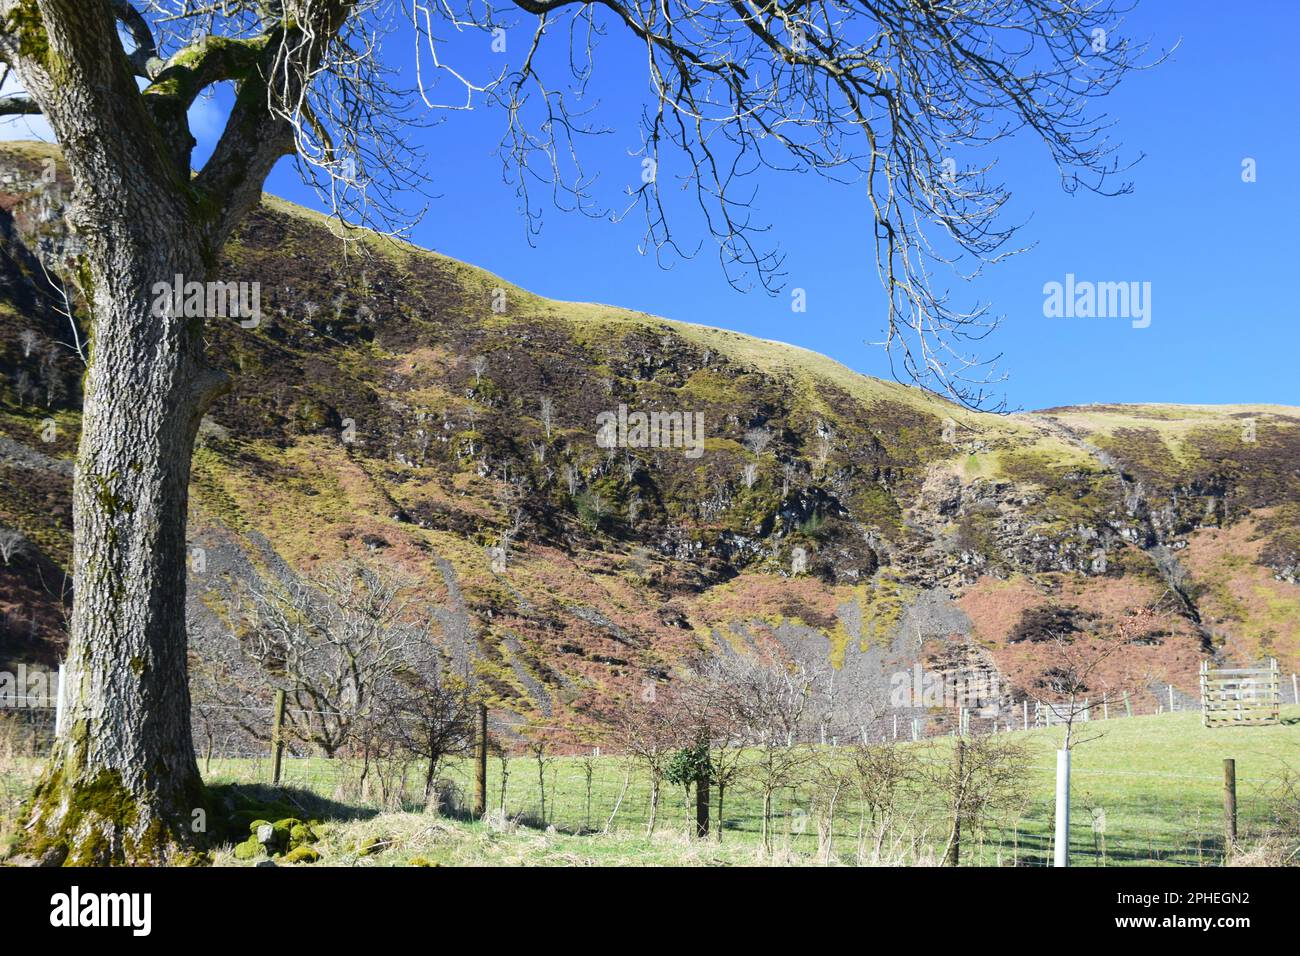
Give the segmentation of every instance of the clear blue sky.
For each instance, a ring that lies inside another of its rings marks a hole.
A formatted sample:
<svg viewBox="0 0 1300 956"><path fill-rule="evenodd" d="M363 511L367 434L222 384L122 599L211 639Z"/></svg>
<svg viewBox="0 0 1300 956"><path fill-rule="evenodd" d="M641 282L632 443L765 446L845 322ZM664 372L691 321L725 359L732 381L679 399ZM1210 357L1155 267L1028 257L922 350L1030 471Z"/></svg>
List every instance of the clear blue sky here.
<svg viewBox="0 0 1300 956"><path fill-rule="evenodd" d="M1038 243L1034 249L989 271L973 288L953 290L959 302L987 300L1006 321L989 346L1004 353L1009 406L1029 408L1094 401L1247 402L1300 403L1295 367L1300 331L1296 284L1300 198L1295 165L1300 154L1300 82L1296 76L1295 38L1300 31L1300 3L1268 0L1229 12L1211 0L1144 0L1121 32L1161 48L1180 46L1161 68L1132 76L1104 104L1129 155L1147 154L1130 175L1135 193L1115 198L1063 193L1042 145L1022 136L1000 148L1000 177L1013 190L1010 219L1031 217L1020 238ZM547 209L542 234L529 246L513 190L503 183L494 150L505 125L500 112L481 110L437 114L438 126L411 132L428 154L429 190L436 195L410 237L419 244L482 267L545 296L608 303L794 343L825 353L867 374L889 375L883 352L867 343L880 339L884 303L870 249L870 219L861 187L836 185L810 176L767 174L758 179L757 207L772 223L786 258L787 284L807 289L808 311L794 315L787 296L736 292L726 283L711 246L666 272L638 251L644 221L636 213L618 224ZM646 89L643 60L619 31L613 29L598 51L594 89L599 121L613 132L588 145L587 165L601 175L599 194L611 201L640 174L636 120ZM1048 319L1043 316L1043 285L1068 273L1099 281L1131 280L1152 282L1151 327L1135 330L1123 319ZM502 64L478 35L455 44L452 64L478 78ZM290 199L317 206L288 161L275 170L267 189ZM202 155L217 130L214 109L195 115ZM384 54L393 63L410 62L409 37L390 38ZM514 66L526 48L527 32L510 30L505 60ZM1246 156L1257 160L1257 182L1243 184L1240 165Z"/></svg>

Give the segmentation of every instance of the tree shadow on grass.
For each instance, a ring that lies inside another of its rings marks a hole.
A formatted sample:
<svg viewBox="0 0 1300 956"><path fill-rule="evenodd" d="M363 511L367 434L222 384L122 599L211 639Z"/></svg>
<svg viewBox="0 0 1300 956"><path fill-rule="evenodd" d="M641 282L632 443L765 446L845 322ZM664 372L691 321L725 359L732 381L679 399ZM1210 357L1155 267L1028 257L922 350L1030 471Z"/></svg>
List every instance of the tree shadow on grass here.
<svg viewBox="0 0 1300 956"><path fill-rule="evenodd" d="M353 821L373 818L379 811L370 807L354 806L328 798L308 789L290 786L274 786L262 783L230 783L208 786L207 791L211 809L216 818L213 824L213 835L219 839L243 840L248 837L250 824L258 820L275 821L292 818L308 821Z"/></svg>

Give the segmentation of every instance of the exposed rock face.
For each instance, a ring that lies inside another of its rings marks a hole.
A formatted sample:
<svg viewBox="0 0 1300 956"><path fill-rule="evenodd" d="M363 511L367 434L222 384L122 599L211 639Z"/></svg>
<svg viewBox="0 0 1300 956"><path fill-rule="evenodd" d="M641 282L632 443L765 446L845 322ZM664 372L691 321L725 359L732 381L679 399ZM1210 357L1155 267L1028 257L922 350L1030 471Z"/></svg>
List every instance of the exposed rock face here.
<svg viewBox="0 0 1300 956"><path fill-rule="evenodd" d="M1245 662L1270 653L1300 668L1300 410L1272 407L1089 406L1002 417L972 414L909 388L869 379L800 349L610 308L545 301L470 267L417 249L374 242L345 259L323 225L303 211L269 200L231 243L220 271L228 281L260 283L261 322L210 321L210 346L236 382L202 427L192 483L190 621L202 680L240 672L231 611L258 578L293 575L345 556L396 563L425 580L451 654L462 664L474 657L492 688L521 712L595 721L647 681L670 680L687 655L764 642L835 668L837 721L849 728L889 704L890 684L917 664L949 677L1002 678L979 708L1007 708L1034 678L1039 642L1014 639L1057 606L1097 633L1111 633L1133 608L1153 607L1161 621L1131 652L1184 690L1194 689L1196 662L1207 653ZM82 325L74 337L57 277L77 245L62 226L60 193L48 181L50 151L10 143L0 156L0 527L20 529L29 545L0 572L0 662L55 659L70 550L69 488L77 436ZM596 416L620 409L668 416L668 431L600 447ZM703 418L704 452L694 458L671 416Z"/></svg>

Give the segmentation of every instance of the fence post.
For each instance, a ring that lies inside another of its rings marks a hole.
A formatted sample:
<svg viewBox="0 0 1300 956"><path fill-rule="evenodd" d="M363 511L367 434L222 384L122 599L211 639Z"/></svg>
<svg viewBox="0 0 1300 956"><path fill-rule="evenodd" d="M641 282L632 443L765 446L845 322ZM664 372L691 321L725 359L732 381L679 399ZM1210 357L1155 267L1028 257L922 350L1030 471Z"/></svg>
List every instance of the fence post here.
<svg viewBox="0 0 1300 956"><path fill-rule="evenodd" d="M488 750L487 727L487 709L485 703L478 703L475 751L475 784L474 815L476 819L481 819L487 813L487 758Z"/></svg>
<svg viewBox="0 0 1300 956"><path fill-rule="evenodd" d="M272 759L272 785L280 785L281 773L283 747L282 728L285 706L285 692L282 688L275 692L273 712L273 720L271 737Z"/></svg>
<svg viewBox="0 0 1300 956"><path fill-rule="evenodd" d="M64 677L65 673L64 663L58 664L57 680L55 734L56 739L61 736L65 717L66 702Z"/></svg>
<svg viewBox="0 0 1300 956"><path fill-rule="evenodd" d="M1023 727L1024 731L1029 729L1028 704L1028 699L1022 701Z"/></svg>
<svg viewBox="0 0 1300 956"><path fill-rule="evenodd" d="M1109 720L1109 711L1108 694L1104 694L1102 703L1103 709L1103 720Z"/></svg>
<svg viewBox="0 0 1300 956"><path fill-rule="evenodd" d="M1237 840L1237 812L1235 766L1235 760L1227 757L1224 761L1224 788L1225 840L1226 844L1225 856L1234 850Z"/></svg>
<svg viewBox="0 0 1300 956"><path fill-rule="evenodd" d="M894 713L893 718L893 739L897 741L898 735L898 715Z"/></svg>
<svg viewBox="0 0 1300 956"><path fill-rule="evenodd" d="M1174 689L1172 682L1168 687L1169 710L1171 713L1175 711Z"/></svg>
<svg viewBox="0 0 1300 956"><path fill-rule="evenodd" d="M1069 863L1070 770L1071 751L1066 749L1057 750L1055 823L1054 867L1068 867Z"/></svg>
<svg viewBox="0 0 1300 956"><path fill-rule="evenodd" d="M1125 689L1124 694L1124 703L1127 717L1131 718L1133 715L1131 701L1129 691Z"/></svg>
<svg viewBox="0 0 1300 956"><path fill-rule="evenodd" d="M1298 678L1296 673L1292 673L1293 693L1293 703L1300 705L1300 682L1298 682Z"/></svg>
<svg viewBox="0 0 1300 956"><path fill-rule="evenodd" d="M1209 719L1209 662L1203 659L1200 666L1200 689L1201 699L1202 721L1203 726L1208 727L1210 722Z"/></svg>

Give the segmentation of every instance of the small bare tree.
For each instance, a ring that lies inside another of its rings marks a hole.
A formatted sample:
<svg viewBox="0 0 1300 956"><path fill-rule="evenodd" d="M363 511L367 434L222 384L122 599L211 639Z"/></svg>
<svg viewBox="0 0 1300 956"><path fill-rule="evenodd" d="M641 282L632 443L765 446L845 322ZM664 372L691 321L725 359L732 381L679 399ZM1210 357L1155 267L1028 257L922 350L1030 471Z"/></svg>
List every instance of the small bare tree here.
<svg viewBox="0 0 1300 956"><path fill-rule="evenodd" d="M554 404L553 399L548 396L543 396L540 400L539 404L540 414L540 419L543 425L545 436L548 441L550 440L554 411Z"/></svg>
<svg viewBox="0 0 1300 956"><path fill-rule="evenodd" d="M998 735L968 738L960 737L949 747L942 743L933 744L924 774L924 786L931 792L942 795L948 808L950 825L942 859L945 866L959 866L964 838L981 831L995 816L1023 808L1027 798L1029 779L1029 752L1023 744Z"/></svg>
<svg viewBox="0 0 1300 956"><path fill-rule="evenodd" d="M652 835L657 824L658 814L666 774L673 755L682 739L673 709L667 705L668 691L651 685L636 699L631 700L618 713L614 721L613 733L616 742L630 761L643 767L650 785L649 805L646 832Z"/></svg>
<svg viewBox="0 0 1300 956"><path fill-rule="evenodd" d="M24 358L29 358L40 341L40 336L38 332L33 329L27 328L20 333L19 340L22 350Z"/></svg>
<svg viewBox="0 0 1300 956"><path fill-rule="evenodd" d="M772 433L766 428L758 427L747 430L744 436L744 444L755 457L760 457L772 441Z"/></svg>
<svg viewBox="0 0 1300 956"><path fill-rule="evenodd" d="M415 582L383 567L344 562L306 579L274 580L252 587L252 601L245 616L245 630L241 637L246 653L284 688L292 704L285 717L297 736L320 747L328 755L333 755L365 727L373 728L379 690L392 689L396 674L422 655L431 641L429 618L419 615L412 599ZM360 742L368 764L374 741L368 732Z"/></svg>
<svg viewBox="0 0 1300 956"><path fill-rule="evenodd" d="M724 838L726 793L742 781L746 767L746 747L751 702L746 695L746 676L752 663L737 655L721 652L704 656L694 662L691 670L681 681L676 691L676 708L681 726L694 729L693 737L709 741L709 781L717 791L715 828L719 842Z"/></svg>
<svg viewBox="0 0 1300 956"><path fill-rule="evenodd" d="M24 535L17 530L0 528L0 559L4 562L5 566L9 566L12 560L24 552L27 546L27 541Z"/></svg>
<svg viewBox="0 0 1300 956"><path fill-rule="evenodd" d="M766 652L743 659L734 676L740 698L746 701L742 717L744 738L748 746L745 779L762 798L762 842L765 850L771 850L771 825L774 797L779 790L800 784L816 754L803 740L812 728L818 700L823 693L824 677L819 671L802 662L788 661Z"/></svg>
<svg viewBox="0 0 1300 956"><path fill-rule="evenodd" d="M538 777L539 811L538 825L543 827L547 826L546 791L546 771L554 762L555 758L550 755L547 741L542 730L533 730L529 738L526 746L534 761Z"/></svg>
<svg viewBox="0 0 1300 956"><path fill-rule="evenodd" d="M404 753L420 758L425 761L423 796L426 807L434 794L434 787L441 764L447 757L471 753L474 745L477 709L468 677L453 673L449 660L430 646L411 648L413 660L395 670L386 683L376 711L377 723L395 738Z"/></svg>
<svg viewBox="0 0 1300 956"><path fill-rule="evenodd" d="M859 802L858 862L875 864L880 861L886 838L894 825L901 798L907 786L919 779L919 764L914 751L892 744L863 744L855 745L850 752L849 772L851 785ZM867 840L873 836L870 856L866 853Z"/></svg>
<svg viewBox="0 0 1300 956"><path fill-rule="evenodd" d="M820 474L824 473L830 460L834 445L834 435L829 433L820 435L816 438L814 445L814 459L816 472Z"/></svg>
<svg viewBox="0 0 1300 956"><path fill-rule="evenodd" d="M1091 724L1092 713L1099 702L1148 687L1153 677L1131 655L1132 644L1155 627L1155 613L1148 609L1137 609L1126 616L1111 633L1074 633L1056 628L1050 629L1042 641L1047 647L1041 672L1026 690L1027 695L1064 727L1064 738L1061 749L1068 750L1102 736L1105 730Z"/></svg>

